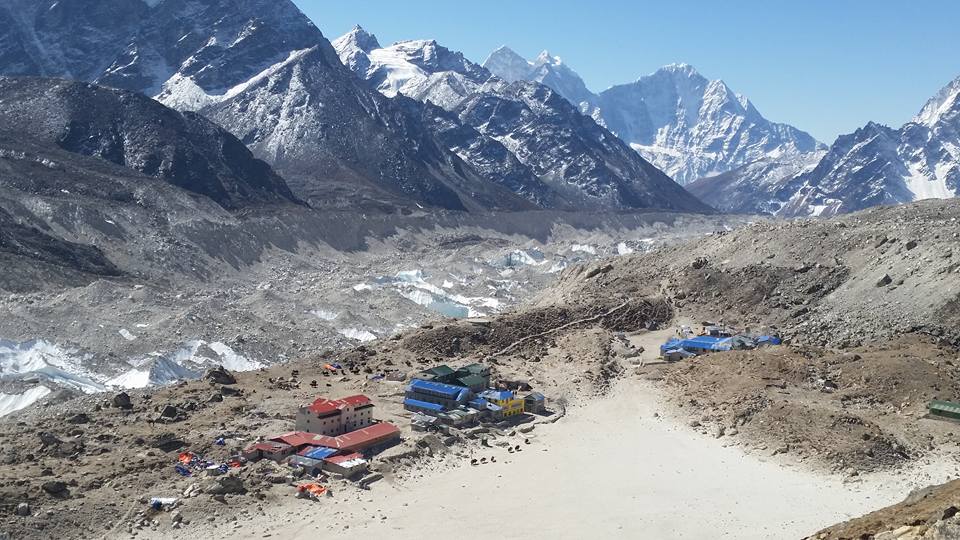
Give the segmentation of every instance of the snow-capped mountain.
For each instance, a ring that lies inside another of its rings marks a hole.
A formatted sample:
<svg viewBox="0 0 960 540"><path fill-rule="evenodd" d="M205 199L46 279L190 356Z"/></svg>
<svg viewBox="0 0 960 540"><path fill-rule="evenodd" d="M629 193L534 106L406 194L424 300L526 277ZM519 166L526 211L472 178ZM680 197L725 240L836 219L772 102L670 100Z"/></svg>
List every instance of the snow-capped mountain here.
<svg viewBox="0 0 960 540"><path fill-rule="evenodd" d="M373 91L344 67L324 35L288 0L162 0L113 2L116 13L104 12L95 0L20 0L0 6L2 17L13 24L0 29L0 42L23 52L29 63L5 56L0 73L18 75L31 74L77 78L141 92L180 110L199 111L241 138L257 155L274 165L300 197L317 207L356 206L390 211L398 206L422 204L459 210L530 208L533 204L488 179L464 163L460 156L435 141L419 122L420 114ZM71 29L88 37L63 35ZM58 26L59 19L75 22Z"/></svg>
<svg viewBox="0 0 960 540"><path fill-rule="evenodd" d="M486 70L466 59L461 53L449 50L433 40L402 41L387 47L381 47L375 37L357 25L352 31L333 41L333 45L345 65L370 83L379 91L389 97L401 94L423 102L429 101L449 111L491 76Z"/></svg>
<svg viewBox="0 0 960 540"><path fill-rule="evenodd" d="M690 192L717 209L726 212L746 214L777 214L783 206L783 202L777 199L776 195L790 179L801 173L812 170L826 153L824 150L805 155L805 160L778 161L772 158L764 158L721 174L702 178L684 186Z"/></svg>
<svg viewBox="0 0 960 540"><path fill-rule="evenodd" d="M6 133L35 140L77 154L96 157L162 180L191 192L206 196L225 208L232 209L258 204L298 202L284 180L265 163L256 159L242 143L216 124L196 114L177 112L138 93L101 87L79 82L42 78L0 77L0 123Z"/></svg>
<svg viewBox="0 0 960 540"><path fill-rule="evenodd" d="M571 103L549 88L538 83L520 81L513 83L493 79L466 100L455 111L461 120L502 143L527 165L554 190L569 200L576 200L580 207L630 208L655 207L701 212L708 207L691 196L661 171L639 156L618 138L579 112Z"/></svg>
<svg viewBox="0 0 960 540"><path fill-rule="evenodd" d="M773 159L781 163L795 162L798 167L809 158L808 154L822 149L822 145L808 134L789 125L774 123L764 118L746 97L735 93L721 80L707 80L690 65L678 64L666 66L631 83L614 86L597 94L591 93L577 74L559 59L545 52L532 61L525 60L507 47L503 47L493 52L484 64L491 72L507 80L528 80L540 82L554 89L619 137L655 165L683 185L702 177L716 175L759 160Z"/></svg>
<svg viewBox="0 0 960 540"><path fill-rule="evenodd" d="M579 75L564 63L560 57L555 56L544 50L532 61L528 61L508 47L502 46L493 52L482 65L492 73L509 82L513 82L525 80L541 83L553 89L576 106L587 108L595 98L594 94L588 89Z"/></svg>
<svg viewBox="0 0 960 540"><path fill-rule="evenodd" d="M381 48L374 36L358 27L333 42L342 61L386 96L401 94L439 106L451 112L459 122L475 129L484 138L471 137L468 143L454 140L451 148L476 169L497 177L498 169L487 166L491 151L500 156L502 146L552 192L549 197L529 178L525 179L523 193L540 204L576 208L619 208L654 207L699 211L707 209L625 145L613 135L582 114L558 93L540 83L521 80L511 83L493 76L485 69L431 40L405 41Z"/></svg>
<svg viewBox="0 0 960 540"><path fill-rule="evenodd" d="M960 77L946 86L924 106L919 114L898 130L871 122L851 134L840 136L815 166L791 174L775 171L761 179L753 170L760 165L751 165L714 178L700 180L688 186L689 190L705 200L714 202L718 208L740 211L759 210L783 216L827 216L851 212L875 205L905 203L923 199L956 197L960 189Z"/></svg>
<svg viewBox="0 0 960 540"><path fill-rule="evenodd" d="M632 83L612 87L599 94L591 114L653 163L683 184L705 176L713 175L768 157L784 161L803 159L803 155L818 150L821 146L813 137L789 125L773 123L765 119L745 96L734 93L722 80L708 80L689 65L679 64L665 67Z"/></svg>

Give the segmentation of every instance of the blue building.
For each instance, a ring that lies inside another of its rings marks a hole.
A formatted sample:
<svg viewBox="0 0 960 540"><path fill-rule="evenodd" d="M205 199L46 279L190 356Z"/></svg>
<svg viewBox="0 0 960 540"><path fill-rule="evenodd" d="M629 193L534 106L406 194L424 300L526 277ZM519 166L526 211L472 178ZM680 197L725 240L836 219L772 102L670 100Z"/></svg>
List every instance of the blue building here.
<svg viewBox="0 0 960 540"><path fill-rule="evenodd" d="M408 386L405 395L404 405L407 410L429 414L433 414L466 406L469 400L474 397L473 392L467 387L453 385L418 379L413 379ZM440 411L435 407L440 406Z"/></svg>

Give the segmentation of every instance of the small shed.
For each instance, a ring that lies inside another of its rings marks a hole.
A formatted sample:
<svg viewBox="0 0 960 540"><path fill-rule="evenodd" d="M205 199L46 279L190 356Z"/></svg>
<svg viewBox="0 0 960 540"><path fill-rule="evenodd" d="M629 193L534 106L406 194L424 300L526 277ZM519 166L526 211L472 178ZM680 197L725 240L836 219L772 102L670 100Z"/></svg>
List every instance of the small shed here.
<svg viewBox="0 0 960 540"><path fill-rule="evenodd" d="M331 457L324 459L324 470L348 477L367 470L369 464L360 453L351 453L349 454Z"/></svg>
<svg viewBox="0 0 960 540"><path fill-rule="evenodd" d="M299 455L292 455L288 461L288 464L293 467L302 467L310 476L317 476L323 471L323 460L311 458Z"/></svg>
<svg viewBox="0 0 960 540"><path fill-rule="evenodd" d="M952 402L939 400L933 400L928 405L929 414L934 417L946 418L953 420L960 420L960 404Z"/></svg>
<svg viewBox="0 0 960 540"><path fill-rule="evenodd" d="M279 462L294 453L295 448L290 445L281 442L269 441L255 443L244 450L241 455L249 461L257 461L261 459L268 459Z"/></svg>
<svg viewBox="0 0 960 540"><path fill-rule="evenodd" d="M446 365L440 365L423 371L422 373L427 376L429 380L434 380L444 382L456 372L453 369Z"/></svg>
<svg viewBox="0 0 960 540"><path fill-rule="evenodd" d="M542 393L536 392L532 392L524 397L524 407L525 411L533 413L542 413L546 412L546 398Z"/></svg>

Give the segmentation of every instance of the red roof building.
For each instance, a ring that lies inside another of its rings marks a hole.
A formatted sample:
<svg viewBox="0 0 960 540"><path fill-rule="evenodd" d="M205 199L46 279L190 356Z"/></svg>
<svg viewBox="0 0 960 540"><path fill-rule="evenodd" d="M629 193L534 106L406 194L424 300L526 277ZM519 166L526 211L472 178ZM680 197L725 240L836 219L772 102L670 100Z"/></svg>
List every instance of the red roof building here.
<svg viewBox="0 0 960 540"><path fill-rule="evenodd" d="M295 447L281 441L272 440L253 444L244 449L241 455L246 459L250 461L256 461L264 458L273 460L278 462L295 452Z"/></svg>
<svg viewBox="0 0 960 540"><path fill-rule="evenodd" d="M373 402L365 395L355 395L339 399L333 400L325 398L319 398L309 405L300 407L297 413L295 422L296 430L330 436L336 436L369 426L373 423Z"/></svg>
<svg viewBox="0 0 960 540"><path fill-rule="evenodd" d="M338 450L354 452L359 452L373 447L386 445L400 438L400 432L397 427L387 422L379 422L343 435L331 436L300 431L296 431L273 437L270 441L281 442L298 449L308 446L321 446Z"/></svg>

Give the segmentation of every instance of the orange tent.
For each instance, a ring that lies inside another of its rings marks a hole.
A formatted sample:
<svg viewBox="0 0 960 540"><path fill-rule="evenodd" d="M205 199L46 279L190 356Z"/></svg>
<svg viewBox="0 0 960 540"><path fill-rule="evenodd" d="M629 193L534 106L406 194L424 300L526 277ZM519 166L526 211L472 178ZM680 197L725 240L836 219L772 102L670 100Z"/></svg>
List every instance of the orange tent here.
<svg viewBox="0 0 960 540"><path fill-rule="evenodd" d="M318 499L326 493L327 489L319 484L315 483L308 483L297 486L298 495Z"/></svg>

